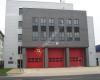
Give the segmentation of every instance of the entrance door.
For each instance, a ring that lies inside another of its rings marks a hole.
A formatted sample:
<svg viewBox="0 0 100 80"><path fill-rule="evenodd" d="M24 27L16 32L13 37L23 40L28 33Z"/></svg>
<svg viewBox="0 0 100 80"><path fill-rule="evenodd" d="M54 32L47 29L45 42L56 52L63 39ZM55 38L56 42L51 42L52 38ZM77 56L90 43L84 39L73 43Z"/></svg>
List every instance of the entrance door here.
<svg viewBox="0 0 100 80"><path fill-rule="evenodd" d="M70 51L70 66L73 67L84 66L84 49L80 48L71 48Z"/></svg>
<svg viewBox="0 0 100 80"><path fill-rule="evenodd" d="M26 50L27 62L26 66L27 64L27 68L43 68L43 59L44 53L42 48L29 48Z"/></svg>
<svg viewBox="0 0 100 80"><path fill-rule="evenodd" d="M48 51L48 67L51 68L60 67L64 67L64 49L62 48L49 48Z"/></svg>

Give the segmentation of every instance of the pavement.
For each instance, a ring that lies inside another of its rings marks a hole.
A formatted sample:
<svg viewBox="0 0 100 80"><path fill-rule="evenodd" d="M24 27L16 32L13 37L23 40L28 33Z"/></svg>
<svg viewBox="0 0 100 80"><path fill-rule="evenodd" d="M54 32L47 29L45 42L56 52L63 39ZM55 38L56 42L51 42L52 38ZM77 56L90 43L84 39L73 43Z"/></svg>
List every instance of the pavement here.
<svg viewBox="0 0 100 80"><path fill-rule="evenodd" d="M71 67L69 68L35 68L27 69L29 68L19 69L13 69L8 72L7 73L9 77L36 77L51 76L68 76L73 75L71 76L76 75L80 75L95 74L100 74L100 67Z"/></svg>

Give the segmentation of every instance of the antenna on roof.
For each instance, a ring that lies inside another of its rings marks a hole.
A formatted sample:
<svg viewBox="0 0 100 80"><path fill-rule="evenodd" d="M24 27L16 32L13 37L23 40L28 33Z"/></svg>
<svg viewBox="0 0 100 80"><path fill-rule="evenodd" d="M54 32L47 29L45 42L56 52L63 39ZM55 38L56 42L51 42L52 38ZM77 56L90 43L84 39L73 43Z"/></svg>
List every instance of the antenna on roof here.
<svg viewBox="0 0 100 80"><path fill-rule="evenodd" d="M60 0L60 3L65 3L65 0Z"/></svg>

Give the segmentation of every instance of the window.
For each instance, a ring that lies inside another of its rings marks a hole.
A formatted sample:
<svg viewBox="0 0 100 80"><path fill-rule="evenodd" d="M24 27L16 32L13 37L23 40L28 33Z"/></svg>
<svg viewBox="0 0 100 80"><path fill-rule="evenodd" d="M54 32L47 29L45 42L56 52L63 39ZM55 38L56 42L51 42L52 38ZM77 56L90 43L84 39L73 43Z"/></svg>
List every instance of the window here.
<svg viewBox="0 0 100 80"><path fill-rule="evenodd" d="M59 28L59 40L63 41L65 37L64 28L65 27L61 26Z"/></svg>
<svg viewBox="0 0 100 80"><path fill-rule="evenodd" d="M49 23L50 27L52 25L54 25L54 19L52 18L49 19Z"/></svg>
<svg viewBox="0 0 100 80"><path fill-rule="evenodd" d="M37 32L33 32L32 36L32 40L35 41L39 39L39 33Z"/></svg>
<svg viewBox="0 0 100 80"><path fill-rule="evenodd" d="M56 40L55 39L55 34L56 36L55 31L55 27L54 18L50 18L49 21L49 39L52 41Z"/></svg>
<svg viewBox="0 0 100 80"><path fill-rule="evenodd" d="M47 36L46 31L46 26L41 26L41 35L40 33L41 37L40 35L41 39L42 40L46 40Z"/></svg>
<svg viewBox="0 0 100 80"><path fill-rule="evenodd" d="M46 18L40 18L40 25L46 25Z"/></svg>
<svg viewBox="0 0 100 80"><path fill-rule="evenodd" d="M79 32L79 27L74 27L74 32Z"/></svg>
<svg viewBox="0 0 100 80"><path fill-rule="evenodd" d="M32 29L33 27L33 32L38 32L38 26L33 26Z"/></svg>
<svg viewBox="0 0 100 80"><path fill-rule="evenodd" d="M35 17L33 17L32 20L32 40L35 41L39 39L38 27L39 19Z"/></svg>
<svg viewBox="0 0 100 80"><path fill-rule="evenodd" d="M32 25L34 26L38 26L39 20L38 18L34 17L32 19Z"/></svg>
<svg viewBox="0 0 100 80"><path fill-rule="evenodd" d="M79 19L74 19L73 22L74 20L74 25L78 25L79 23Z"/></svg>
<svg viewBox="0 0 100 80"><path fill-rule="evenodd" d="M22 15L23 13L23 8L19 8L19 15Z"/></svg>
<svg viewBox="0 0 100 80"><path fill-rule="evenodd" d="M21 28L22 28L23 22L21 21L18 22L18 27Z"/></svg>
<svg viewBox="0 0 100 80"><path fill-rule="evenodd" d="M72 19L67 19L66 22L67 25L72 25Z"/></svg>
<svg viewBox="0 0 100 80"><path fill-rule="evenodd" d="M22 41L22 34L18 34L18 41Z"/></svg>
<svg viewBox="0 0 100 80"><path fill-rule="evenodd" d="M58 19L58 23L59 31L59 40L63 41L65 37L64 28L64 19Z"/></svg>
<svg viewBox="0 0 100 80"><path fill-rule="evenodd" d="M47 33L45 32L41 32L40 36L41 34L41 40L46 40L47 38Z"/></svg>
<svg viewBox="0 0 100 80"><path fill-rule="evenodd" d="M72 27L67 27L67 32L72 32Z"/></svg>
<svg viewBox="0 0 100 80"><path fill-rule="evenodd" d="M59 33L59 40L64 41L65 37L65 36L64 32L60 32L62 33Z"/></svg>
<svg viewBox="0 0 100 80"><path fill-rule="evenodd" d="M41 32L40 34L41 40L46 40L47 36L46 31L46 18L40 18L40 20Z"/></svg>
<svg viewBox="0 0 100 80"><path fill-rule="evenodd" d="M58 26L64 26L64 19L58 19Z"/></svg>
<svg viewBox="0 0 100 80"><path fill-rule="evenodd" d="M67 27L67 39L68 41L72 41L73 36L72 35L72 27Z"/></svg>
<svg viewBox="0 0 100 80"><path fill-rule="evenodd" d="M75 41L79 41L80 39L79 28L80 27L74 27L74 37Z"/></svg>
<svg viewBox="0 0 100 80"><path fill-rule="evenodd" d="M54 32L55 30L54 31L54 26L49 26L49 32Z"/></svg>
<svg viewBox="0 0 100 80"><path fill-rule="evenodd" d="M22 46L18 46L18 54L22 54Z"/></svg>
<svg viewBox="0 0 100 80"><path fill-rule="evenodd" d="M56 36L55 32L49 32L49 40L54 41Z"/></svg>
<svg viewBox="0 0 100 80"><path fill-rule="evenodd" d="M55 27L53 26L49 26L49 39L53 41L54 39L55 41L55 35L56 35L54 31L55 31Z"/></svg>
<svg viewBox="0 0 100 80"><path fill-rule="evenodd" d="M64 27L59 27L59 32L64 32Z"/></svg>
<svg viewBox="0 0 100 80"><path fill-rule="evenodd" d="M41 30L42 32L46 32L46 26L41 26Z"/></svg>

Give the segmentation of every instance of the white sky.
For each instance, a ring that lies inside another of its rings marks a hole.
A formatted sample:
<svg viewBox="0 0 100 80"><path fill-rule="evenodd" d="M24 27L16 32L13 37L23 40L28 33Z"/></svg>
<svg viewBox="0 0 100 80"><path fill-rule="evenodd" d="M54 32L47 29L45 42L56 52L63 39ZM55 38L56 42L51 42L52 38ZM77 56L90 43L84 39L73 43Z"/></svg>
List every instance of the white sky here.
<svg viewBox="0 0 100 80"><path fill-rule="evenodd" d="M86 10L87 11L87 15L89 16L93 16L94 20L94 24L95 38L95 42L96 44L100 44L100 20L99 22L100 18L100 0L65 0L66 3L73 3L75 11L76 10ZM3 33L5 32L5 11L6 7L5 9L6 5L6 0L0 0L0 30L4 32ZM31 0L32 1L39 1L54 2L60 2L60 0ZM22 0L25 1L26 1L26 0ZM29 0L27 0L28 2Z"/></svg>

